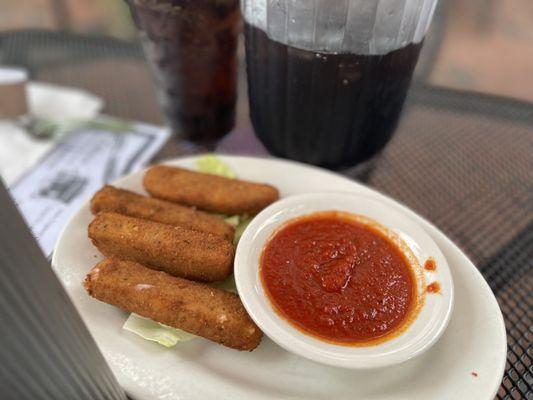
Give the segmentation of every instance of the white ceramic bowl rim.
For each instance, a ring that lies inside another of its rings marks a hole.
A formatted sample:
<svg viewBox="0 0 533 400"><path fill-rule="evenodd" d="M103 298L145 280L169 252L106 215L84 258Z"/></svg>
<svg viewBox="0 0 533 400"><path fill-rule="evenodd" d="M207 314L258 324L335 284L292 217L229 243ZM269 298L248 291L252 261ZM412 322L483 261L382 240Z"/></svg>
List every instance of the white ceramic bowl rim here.
<svg viewBox="0 0 533 400"><path fill-rule="evenodd" d="M450 271L444 256L436 244L420 226L391 205L362 194L346 192L316 192L287 197L282 199L265 209L254 218L243 234L237 248L235 260L235 278L239 294L245 307L250 315L267 336L284 348L301 356L322 363L339 367L358 369L377 368L397 364L408 360L426 351L440 338L449 322L453 306L453 284ZM430 256L436 260L437 268L435 272L423 271L428 282L438 281L441 286L441 294L427 295L419 315L403 333L380 344L364 347L345 346L332 344L303 333L279 316L265 294L259 275L259 257L266 241L279 226L291 219L316 212L329 210L338 210L362 215L376 221L398 234L410 248L418 259L420 266Z"/></svg>

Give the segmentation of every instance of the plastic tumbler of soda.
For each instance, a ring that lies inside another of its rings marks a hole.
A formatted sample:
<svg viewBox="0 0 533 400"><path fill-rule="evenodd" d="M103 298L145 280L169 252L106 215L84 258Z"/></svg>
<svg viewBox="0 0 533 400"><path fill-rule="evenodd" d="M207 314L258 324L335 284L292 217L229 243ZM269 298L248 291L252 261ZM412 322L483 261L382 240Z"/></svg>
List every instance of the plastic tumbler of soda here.
<svg viewBox="0 0 533 400"><path fill-rule="evenodd" d="M204 144L214 144L231 130L234 124L237 89L237 65L236 52L238 36L240 28L240 13L238 0L127 0L140 37L144 52L154 78L159 101L167 121L175 134L181 138Z"/></svg>
<svg viewBox="0 0 533 400"><path fill-rule="evenodd" d="M351 166L371 158L385 146L395 130L422 44L436 5L435 0L242 0L242 11L245 24L246 56L251 119L257 136L273 154L327 167Z"/></svg>

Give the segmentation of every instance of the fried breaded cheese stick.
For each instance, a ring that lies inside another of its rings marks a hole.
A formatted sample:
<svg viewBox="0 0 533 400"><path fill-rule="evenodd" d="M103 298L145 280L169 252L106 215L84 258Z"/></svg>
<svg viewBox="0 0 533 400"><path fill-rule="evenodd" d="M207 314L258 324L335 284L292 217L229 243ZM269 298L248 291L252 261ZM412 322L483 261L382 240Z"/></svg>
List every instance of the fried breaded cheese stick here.
<svg viewBox="0 0 533 400"><path fill-rule="evenodd" d="M121 260L113 258L102 261L89 272L84 281L84 286L90 296L104 302L153 320L188 332L238 350L252 350L258 346L263 334L248 315L237 295L199 283L171 276L163 272L151 270L135 262Z"/></svg>
<svg viewBox="0 0 533 400"><path fill-rule="evenodd" d="M236 214L245 214L254 215L279 198L278 190L271 185L255 183L208 174L196 172L181 168L158 165L149 168L144 177L143 183L145 188L152 196L166 200L197 207L203 210L231 215Z"/></svg>
<svg viewBox="0 0 533 400"><path fill-rule="evenodd" d="M88 227L88 235L94 244L106 257L115 256L127 260L135 261L154 269L161 270L175 276L208 282L223 280L231 274L233 266L234 247L232 243L218 236L206 233L132 217L125 216L120 214L103 212L98 214Z"/></svg>
<svg viewBox="0 0 533 400"><path fill-rule="evenodd" d="M125 215L173 225L181 226L185 228L210 233L224 237L228 240L232 241L234 236L234 228L228 224L220 217L177 204L154 198L147 197L130 191L113 187L108 185L98 191L91 200L91 211L95 214L102 212L113 212Z"/></svg>

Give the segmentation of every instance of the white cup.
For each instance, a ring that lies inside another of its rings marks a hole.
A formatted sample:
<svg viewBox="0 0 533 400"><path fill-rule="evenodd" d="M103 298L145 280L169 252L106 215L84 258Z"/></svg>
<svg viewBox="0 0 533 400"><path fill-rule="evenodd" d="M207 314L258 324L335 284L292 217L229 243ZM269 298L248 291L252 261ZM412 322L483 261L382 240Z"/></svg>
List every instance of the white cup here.
<svg viewBox="0 0 533 400"><path fill-rule="evenodd" d="M0 119L14 119L23 117L29 113L26 89L26 85L28 81L28 75L27 71L21 68L11 67L0 67Z"/></svg>

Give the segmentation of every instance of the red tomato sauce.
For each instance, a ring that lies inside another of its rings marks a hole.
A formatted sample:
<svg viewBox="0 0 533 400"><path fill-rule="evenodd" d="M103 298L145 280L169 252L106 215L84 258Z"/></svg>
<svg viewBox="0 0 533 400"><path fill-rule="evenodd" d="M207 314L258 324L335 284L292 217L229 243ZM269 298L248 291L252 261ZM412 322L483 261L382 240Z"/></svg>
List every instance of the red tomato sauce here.
<svg viewBox="0 0 533 400"><path fill-rule="evenodd" d="M263 284L272 304L279 314L302 331L327 341L347 345L363 345L384 340L406 325L416 302L416 280L408 260L394 242L371 225L356 220L354 215L334 211L317 213L295 219L273 234L263 250L261 258L260 272Z"/></svg>
<svg viewBox="0 0 533 400"><path fill-rule="evenodd" d="M436 263L434 259L430 257L431 258L428 258L424 264L424 269L428 271L436 271Z"/></svg>
<svg viewBox="0 0 533 400"><path fill-rule="evenodd" d="M440 293L440 289L441 290L439 282L436 281L431 283L427 286L427 289L426 289L428 293Z"/></svg>

